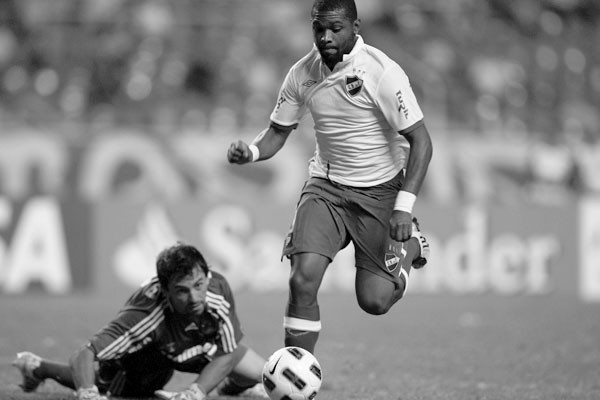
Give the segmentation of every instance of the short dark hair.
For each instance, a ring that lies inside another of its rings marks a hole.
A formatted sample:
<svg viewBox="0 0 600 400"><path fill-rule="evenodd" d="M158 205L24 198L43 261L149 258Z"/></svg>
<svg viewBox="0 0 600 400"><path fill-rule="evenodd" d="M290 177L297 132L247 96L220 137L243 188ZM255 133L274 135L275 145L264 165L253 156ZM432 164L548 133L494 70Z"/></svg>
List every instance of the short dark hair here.
<svg viewBox="0 0 600 400"><path fill-rule="evenodd" d="M199 266L208 276L209 268L204 257L196 247L178 241L175 245L166 248L160 252L157 258L156 265L158 279L161 285L166 288L172 281L179 280L192 273L193 269Z"/></svg>
<svg viewBox="0 0 600 400"><path fill-rule="evenodd" d="M311 12L311 16L314 17L316 13L326 11L344 10L347 17L353 21L358 20L358 14L355 2L354 0L315 0Z"/></svg>

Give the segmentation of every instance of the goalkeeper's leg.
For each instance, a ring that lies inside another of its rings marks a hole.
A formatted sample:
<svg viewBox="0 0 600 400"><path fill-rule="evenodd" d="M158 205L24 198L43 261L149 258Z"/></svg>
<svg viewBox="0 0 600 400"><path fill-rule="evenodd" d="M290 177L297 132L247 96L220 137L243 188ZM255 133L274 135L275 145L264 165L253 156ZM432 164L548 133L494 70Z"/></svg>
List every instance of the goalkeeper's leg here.
<svg viewBox="0 0 600 400"><path fill-rule="evenodd" d="M262 369L266 362L264 358L259 355L252 349L244 345L240 344L235 352L240 352L240 359L231 372L216 388L216 394L222 396L231 396L240 394L262 382Z"/></svg>
<svg viewBox="0 0 600 400"><path fill-rule="evenodd" d="M23 380L20 386L26 392L34 391L47 379L52 379L64 386L69 388L74 389L74 384L69 364L56 362L44 359L30 352L19 352L12 365L19 370L22 376Z"/></svg>

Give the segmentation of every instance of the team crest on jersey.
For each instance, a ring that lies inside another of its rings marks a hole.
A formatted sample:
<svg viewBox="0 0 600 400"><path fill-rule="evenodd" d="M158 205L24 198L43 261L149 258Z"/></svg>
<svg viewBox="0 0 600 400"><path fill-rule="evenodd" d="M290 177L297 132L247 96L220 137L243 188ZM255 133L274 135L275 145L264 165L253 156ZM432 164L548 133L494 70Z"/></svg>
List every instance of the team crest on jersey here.
<svg viewBox="0 0 600 400"><path fill-rule="evenodd" d="M155 299L157 296L160 290L160 285L158 282L148 287L144 293L145 296L151 299Z"/></svg>
<svg viewBox="0 0 600 400"><path fill-rule="evenodd" d="M357 95L361 92L363 85L363 80L359 78L355 75L351 76L346 76L345 81L345 89L349 96L353 97Z"/></svg>

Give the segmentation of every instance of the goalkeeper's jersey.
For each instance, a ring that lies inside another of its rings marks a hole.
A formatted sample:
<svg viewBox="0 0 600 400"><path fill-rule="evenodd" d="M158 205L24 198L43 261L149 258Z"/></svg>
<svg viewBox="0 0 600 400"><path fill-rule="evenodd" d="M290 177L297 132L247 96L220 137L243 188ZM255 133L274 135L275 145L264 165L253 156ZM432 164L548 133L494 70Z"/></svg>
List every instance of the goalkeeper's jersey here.
<svg viewBox="0 0 600 400"><path fill-rule="evenodd" d="M159 353L172 363L174 368L181 371L196 372L216 356L232 352L243 336L235 310L233 295L227 282L222 275L214 271L210 271L209 276L210 280L207 295L207 310L200 316L185 316L172 311L156 277L136 291L129 299L114 319L91 339L89 346L95 354L98 361L118 360L144 350Z"/></svg>
<svg viewBox="0 0 600 400"><path fill-rule="evenodd" d="M423 123L423 115L406 75L401 67L379 50L364 43L363 39L359 36L353 50L342 59L332 71L323 63L316 46L290 69L281 87L277 103L270 117L271 121L281 126L293 126L299 123L302 117L309 111L313 119L316 136L316 150L309 167L309 176L326 178L345 185L359 187L373 186L388 181L394 177L405 167L409 148L408 141L397 132L407 133Z"/></svg>

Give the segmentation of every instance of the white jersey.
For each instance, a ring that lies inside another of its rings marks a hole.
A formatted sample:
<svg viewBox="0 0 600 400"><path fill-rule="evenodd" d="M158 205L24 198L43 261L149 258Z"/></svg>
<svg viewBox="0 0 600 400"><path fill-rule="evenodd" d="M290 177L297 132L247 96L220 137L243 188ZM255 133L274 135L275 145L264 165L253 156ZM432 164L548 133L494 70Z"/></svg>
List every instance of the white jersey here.
<svg viewBox="0 0 600 400"><path fill-rule="evenodd" d="M316 47L291 68L281 87L277 103L270 117L271 121L282 126L296 125L308 110L312 114L316 136L316 152L310 162L309 173L310 177L322 177L348 186L363 187L373 186L390 180L405 167L410 144L397 132L407 132L422 124L423 116L406 74L399 65L379 50L364 43L359 35L355 46L332 71L323 63Z"/></svg>

